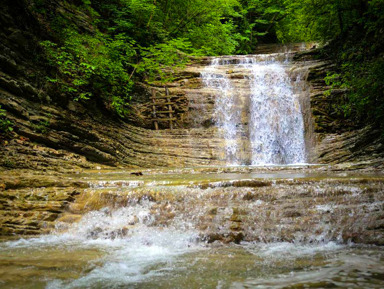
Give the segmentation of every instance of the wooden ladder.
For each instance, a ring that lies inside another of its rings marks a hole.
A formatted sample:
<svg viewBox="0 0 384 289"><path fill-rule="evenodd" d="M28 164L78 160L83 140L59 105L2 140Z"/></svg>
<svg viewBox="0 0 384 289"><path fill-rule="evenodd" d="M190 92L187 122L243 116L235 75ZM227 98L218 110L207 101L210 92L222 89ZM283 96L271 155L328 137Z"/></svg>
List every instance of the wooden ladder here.
<svg viewBox="0 0 384 289"><path fill-rule="evenodd" d="M153 116L152 120L154 124L156 130L159 130L159 122L165 121L169 121L171 131L173 128L173 123L176 119L173 115L174 111L172 107L172 104L170 96L168 87L165 87L165 96L157 97L156 96L156 91L153 87L152 90L152 100ZM157 114L165 114L167 113L169 114L167 118L162 118L157 116ZM158 102L156 101L160 99L164 99L167 101L165 102ZM161 108L158 111L157 108Z"/></svg>

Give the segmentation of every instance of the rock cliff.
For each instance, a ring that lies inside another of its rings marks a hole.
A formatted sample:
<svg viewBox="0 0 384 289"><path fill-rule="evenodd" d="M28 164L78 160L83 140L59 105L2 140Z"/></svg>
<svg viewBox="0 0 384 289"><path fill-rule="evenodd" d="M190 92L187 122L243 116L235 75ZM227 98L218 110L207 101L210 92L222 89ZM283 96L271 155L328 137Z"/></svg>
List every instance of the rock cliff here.
<svg viewBox="0 0 384 289"><path fill-rule="evenodd" d="M363 166L370 166L383 168L384 161L384 142L383 137L380 131L369 126L361 126L346 118L338 110L337 104L341 104L346 96L346 91L339 89L332 89L325 83L324 78L330 73L335 72L335 65L331 60L321 55L321 50L314 50L298 53L295 57L296 65L298 70L306 70L307 87L308 91L307 98L306 113L310 116L311 128L307 128L313 132L312 138L313 154L319 163L336 163L359 162Z"/></svg>

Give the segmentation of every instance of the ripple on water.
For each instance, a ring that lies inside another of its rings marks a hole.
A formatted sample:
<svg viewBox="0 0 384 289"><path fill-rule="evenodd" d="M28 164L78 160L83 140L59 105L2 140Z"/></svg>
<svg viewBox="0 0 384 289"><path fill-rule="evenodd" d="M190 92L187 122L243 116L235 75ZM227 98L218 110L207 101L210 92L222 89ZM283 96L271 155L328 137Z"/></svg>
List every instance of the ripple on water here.
<svg viewBox="0 0 384 289"><path fill-rule="evenodd" d="M0 252L2 263L0 277L6 288L97 288L193 288L327 288L331 287L346 288L381 288L384 284L384 251L377 247L361 247L353 245L343 245L333 242L305 243L301 242L253 243L244 243L237 245L207 244L199 240L197 232L190 230L180 230L173 228L161 228L152 226L144 220L130 233L112 238L106 234L90 236L84 228L95 229L95 224L107 230L113 221L104 219L106 213L101 211L99 215L89 214L79 223L65 233L1 243ZM127 212L120 211L110 217L123 218L130 216ZM141 208L145 215L145 206Z"/></svg>

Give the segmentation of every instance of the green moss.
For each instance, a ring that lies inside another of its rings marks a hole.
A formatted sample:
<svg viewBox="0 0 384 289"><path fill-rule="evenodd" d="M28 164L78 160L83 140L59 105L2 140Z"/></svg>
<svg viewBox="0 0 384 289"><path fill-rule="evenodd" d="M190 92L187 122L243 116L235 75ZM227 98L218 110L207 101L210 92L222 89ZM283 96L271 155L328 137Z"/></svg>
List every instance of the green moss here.
<svg viewBox="0 0 384 289"><path fill-rule="evenodd" d="M0 104L0 132L4 137L13 131L13 123L7 118L6 114L6 110L2 109Z"/></svg>

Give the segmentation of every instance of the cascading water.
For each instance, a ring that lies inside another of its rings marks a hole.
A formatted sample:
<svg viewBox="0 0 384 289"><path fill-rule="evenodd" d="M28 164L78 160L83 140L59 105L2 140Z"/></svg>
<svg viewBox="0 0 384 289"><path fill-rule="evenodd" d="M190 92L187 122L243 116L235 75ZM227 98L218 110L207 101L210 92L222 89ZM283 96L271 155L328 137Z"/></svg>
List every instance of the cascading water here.
<svg viewBox="0 0 384 289"><path fill-rule="evenodd" d="M255 58L248 58L240 64L251 71L250 80L251 91L250 120L250 140L252 151L252 164L281 164L304 163L305 159L304 125L299 102L293 92L293 87L282 63L273 60L257 62Z"/></svg>
<svg viewBox="0 0 384 289"><path fill-rule="evenodd" d="M221 62L220 59L213 59L211 64L202 74L203 82L206 86L215 90L217 95L215 103L214 118L216 124L220 130L220 136L224 138L225 142L225 154L227 162L232 165L237 165L240 161L238 157L239 145L238 141L239 135L240 111L238 108L236 91L226 74L218 73L218 67L223 64L229 65L228 61Z"/></svg>
<svg viewBox="0 0 384 289"><path fill-rule="evenodd" d="M282 172L278 167L243 167L226 168L199 168L165 171L144 171L139 183L136 176L124 171L101 171L69 176L87 182L89 186L56 222L56 230L49 235L13 241L0 242L0 288L45 288L49 289L112 288L268 288L276 289L289 288L384 288L384 252L380 247L358 246L348 242L349 238L358 238L362 236L369 242L380 242L380 233L370 230L383 224L379 222L374 226L374 219L383 215L384 191L383 177L370 180L369 176L349 177L343 172L324 175L324 171L304 170L300 166L287 168ZM28 192L40 201L40 192Z"/></svg>
<svg viewBox="0 0 384 289"><path fill-rule="evenodd" d="M225 141L226 160L228 164L233 165L249 164L253 165L268 164L290 164L305 163L304 123L298 98L294 93L290 78L286 71L286 64L288 60L285 54L276 55L261 55L250 57L240 57L228 59L222 58L213 59L211 64L202 74L203 83L216 93L214 119L221 135ZM248 145L244 144L243 135L247 133ZM245 156L239 152L249 149L249 153ZM280 58L284 60L276 60ZM242 118L242 114L246 116Z"/></svg>

